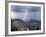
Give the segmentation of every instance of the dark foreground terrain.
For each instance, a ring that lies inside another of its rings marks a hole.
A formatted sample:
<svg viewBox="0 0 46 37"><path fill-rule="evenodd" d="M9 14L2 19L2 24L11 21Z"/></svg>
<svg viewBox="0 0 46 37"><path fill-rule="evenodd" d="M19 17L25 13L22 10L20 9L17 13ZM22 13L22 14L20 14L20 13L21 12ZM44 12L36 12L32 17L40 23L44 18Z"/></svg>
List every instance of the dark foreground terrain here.
<svg viewBox="0 0 46 37"><path fill-rule="evenodd" d="M36 30L40 30L41 28L41 21L35 20L30 20L29 22L25 22L19 19L11 19L11 31L25 31Z"/></svg>

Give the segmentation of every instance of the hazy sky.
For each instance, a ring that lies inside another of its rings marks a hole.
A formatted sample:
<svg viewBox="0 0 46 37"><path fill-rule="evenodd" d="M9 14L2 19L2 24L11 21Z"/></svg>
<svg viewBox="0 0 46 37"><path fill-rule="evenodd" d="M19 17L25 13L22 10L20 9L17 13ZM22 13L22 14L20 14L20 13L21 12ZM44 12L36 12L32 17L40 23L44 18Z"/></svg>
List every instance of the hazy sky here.
<svg viewBox="0 0 46 37"><path fill-rule="evenodd" d="M33 19L40 20L41 18L41 7L33 6L19 6L11 5L11 12L12 16L11 14L12 19L16 19L14 18L18 19L27 20Z"/></svg>

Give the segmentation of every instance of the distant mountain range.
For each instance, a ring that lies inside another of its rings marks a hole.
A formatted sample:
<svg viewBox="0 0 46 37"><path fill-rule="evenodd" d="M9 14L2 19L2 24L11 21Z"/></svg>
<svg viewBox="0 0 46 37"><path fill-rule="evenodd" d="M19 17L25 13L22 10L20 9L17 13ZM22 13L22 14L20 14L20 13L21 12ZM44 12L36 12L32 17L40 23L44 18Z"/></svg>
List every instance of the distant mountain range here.
<svg viewBox="0 0 46 37"><path fill-rule="evenodd" d="M18 19L11 19L12 22L22 23L26 24L37 25L41 24L41 21L39 20L33 20L33 19L27 22L22 21L24 20Z"/></svg>

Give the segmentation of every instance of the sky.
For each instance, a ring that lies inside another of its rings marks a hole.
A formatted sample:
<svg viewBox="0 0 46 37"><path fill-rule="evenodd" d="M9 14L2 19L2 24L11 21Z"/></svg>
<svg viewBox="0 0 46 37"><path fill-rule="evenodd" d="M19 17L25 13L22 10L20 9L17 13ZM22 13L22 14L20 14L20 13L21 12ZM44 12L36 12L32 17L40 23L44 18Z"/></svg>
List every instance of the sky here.
<svg viewBox="0 0 46 37"><path fill-rule="evenodd" d="M21 19L25 21L28 21L32 19L37 20L41 20L41 7L35 6L21 6L15 5L11 5L11 15L12 19Z"/></svg>

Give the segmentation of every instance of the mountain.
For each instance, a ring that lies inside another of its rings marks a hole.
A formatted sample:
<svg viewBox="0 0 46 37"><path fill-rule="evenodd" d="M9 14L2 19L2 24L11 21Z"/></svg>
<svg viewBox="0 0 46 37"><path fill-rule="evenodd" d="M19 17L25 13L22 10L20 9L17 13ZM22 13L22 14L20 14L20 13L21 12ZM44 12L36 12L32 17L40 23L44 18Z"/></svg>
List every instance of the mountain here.
<svg viewBox="0 0 46 37"><path fill-rule="evenodd" d="M41 25L41 21L39 20L31 20L27 22L24 22L24 20L18 19L13 19L11 20L13 24L11 24L15 26L22 25Z"/></svg>

